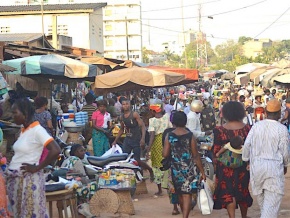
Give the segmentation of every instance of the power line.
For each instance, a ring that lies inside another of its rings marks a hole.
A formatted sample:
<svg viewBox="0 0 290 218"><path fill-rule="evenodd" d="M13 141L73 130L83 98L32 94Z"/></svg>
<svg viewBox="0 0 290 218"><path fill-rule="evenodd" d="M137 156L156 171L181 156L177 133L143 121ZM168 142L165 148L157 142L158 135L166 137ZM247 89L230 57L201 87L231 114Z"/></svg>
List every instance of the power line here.
<svg viewBox="0 0 290 218"><path fill-rule="evenodd" d="M251 7L252 7L267 1L268 0L265 0L249 5L239 8L231 10L218 13L214 14L206 15L201 16L203 17L216 16L225 14L230 13L241 10ZM192 16L194 17L174 18L142 18L142 20L172 20L189 19L198 18L198 16Z"/></svg>
<svg viewBox="0 0 290 218"><path fill-rule="evenodd" d="M160 9L150 10L142 11L140 12L146 13L147 12L162 11L167 10L171 10L179 8L181 8L180 5L179 7L175 7L169 8ZM214 1L206 2L200 4L207 4L222 1L220 0L216 0ZM197 4L187 5L183 7L189 7L199 5L198 2Z"/></svg>
<svg viewBox="0 0 290 218"><path fill-rule="evenodd" d="M142 25L151 27L152 28L163 30L171 32L182 33L182 31L178 31L170 29L168 29L160 27L150 25L146 24L142 24ZM233 38L219 37L211 35L206 35L207 38L219 39L226 40L238 40Z"/></svg>
<svg viewBox="0 0 290 218"><path fill-rule="evenodd" d="M268 26L258 34L253 38L256 38L268 29L282 17L290 8L289 6L280 16L276 19Z"/></svg>
<svg viewBox="0 0 290 218"><path fill-rule="evenodd" d="M153 28L167 31L171 32L182 33L182 31L180 31L169 29L164 28L160 27L158 27L146 24L141 24L144 26L148 26Z"/></svg>

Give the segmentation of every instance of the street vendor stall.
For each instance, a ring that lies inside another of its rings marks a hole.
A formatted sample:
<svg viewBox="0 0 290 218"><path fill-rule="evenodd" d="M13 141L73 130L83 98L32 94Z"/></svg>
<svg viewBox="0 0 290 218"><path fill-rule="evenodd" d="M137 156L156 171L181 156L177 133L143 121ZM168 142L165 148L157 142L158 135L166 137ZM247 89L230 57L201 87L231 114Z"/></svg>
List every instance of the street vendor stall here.
<svg viewBox="0 0 290 218"><path fill-rule="evenodd" d="M111 92L116 91L137 90L154 88L159 87L174 86L182 84L186 84L194 82L194 80L186 79L186 75L157 69L151 69L139 67L131 67L133 68L128 68L114 71L103 75L96 76L94 85L95 91L99 94Z"/></svg>
<svg viewBox="0 0 290 218"><path fill-rule="evenodd" d="M69 96L67 102L68 104L72 97L71 90L74 90L75 96L78 96L77 83L76 85L76 81L93 80L97 74L97 70L96 66L84 63L80 61L69 58L59 55L49 54L51 55L39 55L16 59L4 61L3 64L12 67L16 69L11 72L6 73L6 76L13 75L20 75L34 80L38 82L39 90L45 89L46 92L38 92L45 96L53 103L53 93L55 84L61 84L55 87L64 94L64 96ZM70 134L75 136L70 137L72 141L76 143L82 141L78 139L81 132L75 132L75 131ZM59 111L55 112L53 117L57 116ZM65 89L62 84L67 84L67 87ZM51 113L53 112L52 108L52 104L50 104ZM56 93L55 96L61 96ZM54 122L54 126L56 127L56 122ZM75 111L71 112L69 113L74 113ZM66 91L64 93L61 91Z"/></svg>

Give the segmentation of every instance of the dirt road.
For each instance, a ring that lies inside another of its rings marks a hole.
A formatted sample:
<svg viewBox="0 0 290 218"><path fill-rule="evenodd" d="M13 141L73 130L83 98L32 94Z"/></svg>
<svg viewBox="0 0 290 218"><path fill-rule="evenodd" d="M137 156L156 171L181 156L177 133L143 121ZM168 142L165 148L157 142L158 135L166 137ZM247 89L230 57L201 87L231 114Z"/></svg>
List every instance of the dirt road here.
<svg viewBox="0 0 290 218"><path fill-rule="evenodd" d="M157 187L149 182L148 181L147 186L149 193L150 194L135 196L139 200L136 202L134 202L136 213L132 218L163 218L174 217L178 218L182 217L181 215L173 216L171 215L172 207L169 203L168 197L164 191L164 196L158 198L154 198L153 195L156 191ZM280 209L280 213L279 218L290 218L290 204L289 206L290 198L290 171L286 175L286 182L285 195ZM249 208L248 217L253 218L259 218L259 208L254 195L253 197L254 201L253 206ZM224 218L228 216L226 210L214 210L212 214L205 217L219 218ZM200 218L204 217L200 212L196 206L191 213L190 217ZM239 211L240 210L236 210L236 217L239 218L241 217ZM130 217L124 215L120 217ZM117 216L108 216L111 217L119 217Z"/></svg>
<svg viewBox="0 0 290 218"><path fill-rule="evenodd" d="M172 209L173 209L169 202L169 199L165 191L163 197L154 198L154 194L157 190L156 185L147 181L147 188L149 192L148 194L138 195L134 196L135 199L138 199L138 201L134 201L134 205L136 214L132 216L127 215L123 214L119 215L120 214L101 214L101 218L115 218L119 217L124 218L130 217L131 218L179 218L183 215L177 215L175 216L171 215ZM289 206L290 198L290 171L286 175L286 183L285 194L280 210L279 218L290 218L290 204ZM214 210L212 214L207 216L202 216L196 205L189 217L202 218L206 217L211 218L224 218L228 217L225 209L221 210ZM251 218L259 218L259 208L254 195L253 197L254 201L253 206L249 208L248 217ZM54 216L52 217L58 218L56 207L53 212ZM236 217L241 218L239 210L236 210Z"/></svg>

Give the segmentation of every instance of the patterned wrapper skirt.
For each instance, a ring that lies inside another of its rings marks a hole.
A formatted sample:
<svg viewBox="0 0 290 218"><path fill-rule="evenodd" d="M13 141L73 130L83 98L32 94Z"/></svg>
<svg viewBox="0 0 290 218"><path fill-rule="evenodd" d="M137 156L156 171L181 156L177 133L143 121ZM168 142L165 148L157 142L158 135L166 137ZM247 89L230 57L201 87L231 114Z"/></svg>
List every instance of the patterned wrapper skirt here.
<svg viewBox="0 0 290 218"><path fill-rule="evenodd" d="M151 156L152 168L154 175L154 182L157 184L161 184L164 174L164 172L160 170L160 166L161 168L162 166L161 162L163 158L162 155L163 148L162 143L162 134L158 134L157 136L156 134L151 148Z"/></svg>
<svg viewBox="0 0 290 218"><path fill-rule="evenodd" d="M32 174L28 173L24 175L20 172L16 170L12 171L7 170L7 191L12 210L14 217L21 218L47 218L49 217L46 210L45 185L45 177L42 171L37 172Z"/></svg>
<svg viewBox="0 0 290 218"><path fill-rule="evenodd" d="M5 185L5 180L2 174L2 170L0 168L0 217L3 218L8 218L9 216L7 206L7 199Z"/></svg>
<svg viewBox="0 0 290 218"><path fill-rule="evenodd" d="M101 156L107 151L110 149L110 146L108 137L102 132L98 131L95 129L93 129L92 132L92 136L93 146L94 156L100 157Z"/></svg>

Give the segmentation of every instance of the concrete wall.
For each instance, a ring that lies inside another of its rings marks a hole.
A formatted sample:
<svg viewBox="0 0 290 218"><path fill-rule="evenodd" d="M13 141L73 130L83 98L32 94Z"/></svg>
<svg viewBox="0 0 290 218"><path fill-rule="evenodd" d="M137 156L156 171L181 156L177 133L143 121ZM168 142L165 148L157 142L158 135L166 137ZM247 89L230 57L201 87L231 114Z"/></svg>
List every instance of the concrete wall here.
<svg viewBox="0 0 290 218"><path fill-rule="evenodd" d="M100 10L96 10L95 14L100 14L100 16L87 13L77 14L61 14L57 15L58 34L65 35L72 37L72 43L74 47L78 47L82 48L91 49L99 51L103 51L103 45L102 41L103 37L102 32L102 9L98 9ZM42 20L41 15L18 15L14 16L1 17L0 22L0 27L10 27L10 33L42 33ZM46 35L51 35L52 23L52 15L44 15L44 31Z"/></svg>

